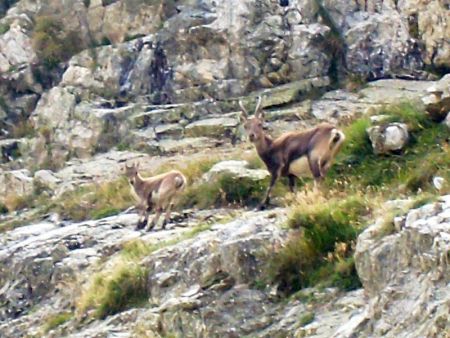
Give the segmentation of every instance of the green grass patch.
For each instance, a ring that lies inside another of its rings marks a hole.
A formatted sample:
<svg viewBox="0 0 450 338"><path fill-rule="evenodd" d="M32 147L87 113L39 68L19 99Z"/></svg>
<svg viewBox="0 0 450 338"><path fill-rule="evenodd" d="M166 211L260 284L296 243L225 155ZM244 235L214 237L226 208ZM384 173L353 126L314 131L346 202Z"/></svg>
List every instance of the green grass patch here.
<svg viewBox="0 0 450 338"><path fill-rule="evenodd" d="M364 201L362 196L355 195L347 197L343 200L335 200L325 201L312 205L300 205L293 209L288 221L289 228L298 228L302 227L304 230L304 236L306 240L311 242L316 250L323 254L332 251L336 242L348 242L355 239L357 234L362 227L362 216L368 215L368 202Z"/></svg>
<svg viewBox="0 0 450 338"><path fill-rule="evenodd" d="M45 323L43 327L44 332L47 333L52 330L72 319L74 315L70 312L64 312L50 316L46 318Z"/></svg>
<svg viewBox="0 0 450 338"><path fill-rule="evenodd" d="M297 203L288 219L288 226L298 230L294 232L282 248L273 256L268 265L268 277L271 282L277 283L280 291L290 294L306 287L318 285L335 286L347 290L360 286L352 258L352 248L357 236L364 226L371 209L369 202L360 195L352 195L345 197L340 195L329 199L317 196L310 196Z"/></svg>
<svg viewBox="0 0 450 338"><path fill-rule="evenodd" d="M99 299L100 303L96 311L97 318L104 318L109 315L117 313L127 308L135 306L147 301L149 295L147 286L149 273L147 269L137 266L131 266L117 271L113 278L105 281L104 289L105 291ZM98 278L99 287L102 288L102 280Z"/></svg>
<svg viewBox="0 0 450 338"><path fill-rule="evenodd" d="M129 308L143 306L147 303L149 296L148 280L149 272L148 268L141 266L140 261L154 252L158 250L178 243L184 240L193 238L201 232L210 229L211 225L207 224L201 224L170 240L154 243L148 243L139 239L130 241L124 244L123 248L108 271L103 271L94 275L91 280L87 288L83 292L77 305L78 313L85 313L90 309L94 310L94 317L102 319L108 316L122 311Z"/></svg>
<svg viewBox="0 0 450 338"><path fill-rule="evenodd" d="M80 305L82 310L92 307L95 308L94 316L101 319L129 308L138 306L148 300L148 269L142 267L137 264L129 262L128 264L119 265L111 272L107 275L100 274L95 276L93 281L89 289L89 293L82 296L83 303Z"/></svg>
<svg viewBox="0 0 450 338"><path fill-rule="evenodd" d="M301 315L299 321L300 326L302 326L302 327L307 325L314 321L315 315L313 312L306 312Z"/></svg>
<svg viewBox="0 0 450 338"><path fill-rule="evenodd" d="M392 197L405 193L428 189L432 191L431 183L432 177L436 175L442 176L448 181L450 177L450 158L448 144L448 131L444 125L435 123L427 116L425 112L419 109L414 104L405 103L386 107L376 113L387 117L380 123L385 124L391 122L402 122L408 125L410 135L410 139L408 144L401 154L392 154L378 155L374 154L366 130L370 125L370 120L366 118L358 119L345 128L346 140L342 150L338 155L336 162L331 168L326 179L326 184L334 187L338 186L346 191L350 190L357 191L383 190Z"/></svg>
<svg viewBox="0 0 450 338"><path fill-rule="evenodd" d="M357 289L363 287L357 273L353 256L344 258L340 258L334 261L323 264L311 274L310 278L311 284L321 287L336 287L342 290L348 291Z"/></svg>
<svg viewBox="0 0 450 338"><path fill-rule="evenodd" d="M40 61L49 69L55 68L60 62L65 61L78 52L83 48L83 44L78 32L72 31L65 31L63 24L60 20L53 16L37 16L35 25L32 36L32 45Z"/></svg>
<svg viewBox="0 0 450 338"><path fill-rule="evenodd" d="M2 35L9 31L10 29L10 25L8 24L0 24L0 35Z"/></svg>

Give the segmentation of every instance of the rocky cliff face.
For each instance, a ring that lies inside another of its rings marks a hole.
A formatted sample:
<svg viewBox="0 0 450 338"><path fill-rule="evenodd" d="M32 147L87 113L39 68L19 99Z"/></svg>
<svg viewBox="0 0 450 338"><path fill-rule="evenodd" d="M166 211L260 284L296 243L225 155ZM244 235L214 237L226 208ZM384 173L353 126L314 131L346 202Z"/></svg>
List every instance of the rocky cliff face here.
<svg viewBox="0 0 450 338"><path fill-rule="evenodd" d="M449 66L448 19L446 5L439 1L426 2L420 1L358 1L354 2L306 0L290 2L289 7L280 7L277 1L219 1L87 1L73 0L63 4L57 1L20 1L13 3L0 22L3 33L0 37L0 67L2 74L2 92L11 117L30 114L39 98L50 84L71 87L84 98L91 95L112 98L133 98L146 94L151 102L160 103L193 101L209 98L221 99L244 94L251 90L314 77L338 76L344 72L366 79L393 77L423 78L425 65L445 69ZM51 80L39 66L43 62L40 50L36 51L36 21L41 17L51 17L58 21L59 28L66 32L77 32L78 50L85 50L55 69Z"/></svg>
<svg viewBox="0 0 450 338"><path fill-rule="evenodd" d="M238 120L238 99L251 109L260 94L271 134L301 129L321 121L341 123L393 103L411 101L426 108L434 122L450 121L450 75L439 79L426 71L447 72L450 65L449 5L444 1L401 0L395 1L290 0L287 7L280 6L279 1L139 0L8 1L0 6L0 214L5 203L19 203L28 196L46 196L51 203L77 188L118 179L123 162L141 160L144 170L154 170L216 156L240 161L248 148L240 143L244 136ZM107 218L77 222L46 211L46 204L0 215L0 337L109 337L112 332L122 337L243 337L444 337L449 330L448 253L450 199L449 195L396 219L396 233L384 236L381 222L368 227L357 239L355 262L364 288L345 293L334 288L308 288L298 295L281 300L276 285L268 285L264 277L267 261L287 243L291 232L284 227L289 210L282 207L263 212L230 209L190 210L177 214L168 230L145 234L133 230L138 215L129 210ZM130 242L141 243L153 248L135 263L149 272L145 282L145 302L98 320L90 309L80 311L80 294L90 287L92 275L111 272L122 258ZM229 161L226 168L215 166L210 174L224 170L257 180L265 179L266 171L250 169L247 162ZM43 323L62 314L71 314L56 325L46 327ZM386 142L387 127L380 128L379 138Z"/></svg>

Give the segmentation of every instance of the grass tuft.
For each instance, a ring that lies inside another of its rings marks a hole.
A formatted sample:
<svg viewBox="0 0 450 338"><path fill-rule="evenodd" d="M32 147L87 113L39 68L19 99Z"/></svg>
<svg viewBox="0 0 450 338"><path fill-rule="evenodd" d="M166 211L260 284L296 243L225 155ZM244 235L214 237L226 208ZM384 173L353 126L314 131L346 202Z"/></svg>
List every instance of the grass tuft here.
<svg viewBox="0 0 450 338"><path fill-rule="evenodd" d="M139 266L127 266L116 271L112 278L104 280L97 279L97 286L100 292L99 305L96 311L96 316L99 318L104 318L109 315L117 313L127 308L141 304L147 300L149 295L147 283L149 271L146 269Z"/></svg>
<svg viewBox="0 0 450 338"><path fill-rule="evenodd" d="M211 225L205 224L201 224L170 240L156 243L147 243L139 239L130 241L124 244L123 248L119 255L115 257L114 263L108 271L103 271L94 275L87 287L83 292L77 305L78 312L82 314L93 308L93 317L101 319L132 307L142 306L148 301L149 295L148 281L149 275L149 269L141 266L140 262L143 258L160 249L194 237L199 233L210 229Z"/></svg>
<svg viewBox="0 0 450 338"><path fill-rule="evenodd" d="M371 211L369 202L360 195L351 195L346 197L339 194L328 199L315 193L306 193L300 196L288 219L288 226L296 230L285 244L274 256L268 264L268 277L270 281L278 284L278 288L282 293L290 294L308 286L320 285L327 286L335 286L346 290L358 287L360 285L352 257L354 243L358 234L364 226L366 217Z"/></svg>
<svg viewBox="0 0 450 338"><path fill-rule="evenodd" d="M315 315L313 312L307 312L301 315L299 322L300 326L302 326L302 327L307 325L314 321Z"/></svg>
<svg viewBox="0 0 450 338"><path fill-rule="evenodd" d="M141 267L135 262L122 260L115 265L113 270L106 273L95 274L88 287L83 293L77 305L78 310L83 314L89 309L96 309L93 313L95 318L101 319L124 310L144 303L148 298L148 269Z"/></svg>
<svg viewBox="0 0 450 338"><path fill-rule="evenodd" d="M122 178L114 181L101 183L82 187L74 191L70 191L65 193L57 200L53 204L50 208L60 213L63 217L77 221L82 221L88 219L99 219L105 217L114 215L127 208L133 205L135 202L130 192L129 186L125 178Z"/></svg>
<svg viewBox="0 0 450 338"><path fill-rule="evenodd" d="M73 313L69 312L63 312L58 314L50 316L45 320L45 323L43 329L45 333L47 333L52 330L65 323L73 318Z"/></svg>

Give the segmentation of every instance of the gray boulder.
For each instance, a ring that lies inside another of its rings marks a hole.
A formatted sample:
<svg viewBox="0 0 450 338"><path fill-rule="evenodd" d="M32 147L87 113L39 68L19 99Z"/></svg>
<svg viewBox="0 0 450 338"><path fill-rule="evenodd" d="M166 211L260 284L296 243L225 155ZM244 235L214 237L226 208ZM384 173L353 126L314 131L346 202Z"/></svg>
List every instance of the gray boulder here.
<svg viewBox="0 0 450 338"><path fill-rule="evenodd" d="M409 137L407 125L402 123L390 123L383 126L374 126L367 129L375 154L382 154L387 153L392 151L396 151L400 150L407 144Z"/></svg>
<svg viewBox="0 0 450 338"><path fill-rule="evenodd" d="M204 175L203 180L208 181L214 180L223 175L230 175L234 178L243 179L249 179L255 181L260 181L270 176L269 172L267 170L259 169L249 169L248 166L249 165L247 161L228 160L217 163Z"/></svg>

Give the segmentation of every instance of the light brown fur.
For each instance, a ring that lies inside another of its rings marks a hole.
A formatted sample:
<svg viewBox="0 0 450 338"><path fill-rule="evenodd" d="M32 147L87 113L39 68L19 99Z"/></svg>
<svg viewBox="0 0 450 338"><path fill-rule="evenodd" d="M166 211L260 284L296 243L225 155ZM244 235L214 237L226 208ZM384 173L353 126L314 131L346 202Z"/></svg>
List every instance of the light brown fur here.
<svg viewBox="0 0 450 338"><path fill-rule="evenodd" d="M271 191L279 176L287 176L289 180L290 191L294 191L295 181L295 177L307 176L309 174L313 176L316 184L320 182L326 174L330 167L333 160L340 149L345 139L345 135L334 126L328 123L320 123L316 127L303 131L288 132L283 134L274 140L270 136L266 134L263 128L264 120L264 112L260 110L261 102L260 96L255 110L255 114L253 118L248 118L248 114L241 101L239 103L242 110L241 119L251 142L255 144L258 154L264 162L268 170L271 174L271 182L267 191L264 199L260 207L263 208L269 203Z"/></svg>
<svg viewBox="0 0 450 338"><path fill-rule="evenodd" d="M171 210L175 198L182 192L186 185L187 180L181 172L174 170L161 174L152 177L144 178L139 174L138 165L135 164L131 166L125 165L124 170L130 184L131 191L138 203L137 208L139 211L139 217L137 229L141 229L145 227L148 221L149 213L150 210L155 210L155 216L148 227L148 231L152 229L157 223L162 212L166 211L162 227L164 229L169 220Z"/></svg>

